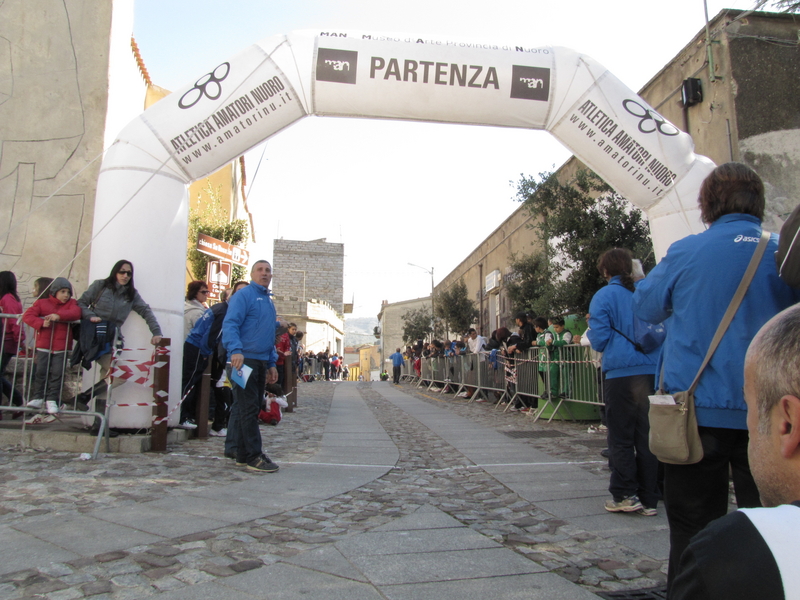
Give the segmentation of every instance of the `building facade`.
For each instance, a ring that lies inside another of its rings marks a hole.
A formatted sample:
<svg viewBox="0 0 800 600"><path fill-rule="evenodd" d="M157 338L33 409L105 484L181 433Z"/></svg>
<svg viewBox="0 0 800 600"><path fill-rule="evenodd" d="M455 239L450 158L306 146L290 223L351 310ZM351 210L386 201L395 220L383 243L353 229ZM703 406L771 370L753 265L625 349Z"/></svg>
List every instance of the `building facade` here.
<svg viewBox="0 0 800 600"><path fill-rule="evenodd" d="M35 278L59 274L68 278L80 294L87 286L96 187L103 151L111 144L122 127L143 110L144 84L132 56L130 39L133 26L133 0L6 0L0 4L0 37L5 51L0 52L0 218L7 232L0 243L0 270L13 270L18 277L20 296L28 296ZM109 269L119 257L109 261Z"/></svg>
<svg viewBox="0 0 800 600"><path fill-rule="evenodd" d="M340 354L344 352L343 288L344 270L344 245L339 243L328 243L323 239L307 241L275 239L273 249L273 297L278 314L282 317L297 324L299 330L305 332L304 342L306 349L316 352L327 350Z"/></svg>
<svg viewBox="0 0 800 600"><path fill-rule="evenodd" d="M273 268L276 279L273 287L277 295L295 297L302 300L315 299L323 300L328 303L339 313L343 313L344 245L340 243L329 243L324 239L305 241L278 239L274 240L273 253Z"/></svg>
<svg viewBox="0 0 800 600"><path fill-rule="evenodd" d="M417 340L412 341L407 344L403 341L403 315L410 311L424 308L431 309L431 297L420 298L393 303L383 302L378 316L380 331L380 337L377 345L379 349L380 364L388 369L389 357L398 348L405 350L406 345L413 345Z"/></svg>

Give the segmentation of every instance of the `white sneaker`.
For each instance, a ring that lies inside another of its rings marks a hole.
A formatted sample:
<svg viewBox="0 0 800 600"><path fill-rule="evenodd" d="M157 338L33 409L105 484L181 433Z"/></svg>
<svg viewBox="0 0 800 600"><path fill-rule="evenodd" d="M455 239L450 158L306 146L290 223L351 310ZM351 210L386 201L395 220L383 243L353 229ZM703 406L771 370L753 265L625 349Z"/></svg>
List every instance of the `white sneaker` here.
<svg viewBox="0 0 800 600"><path fill-rule="evenodd" d="M52 414L57 414L60 410L57 402L55 401L46 401L46 407L47 413Z"/></svg>
<svg viewBox="0 0 800 600"><path fill-rule="evenodd" d="M49 415L36 414L31 417L24 422L27 424L43 424L53 422L56 420L55 416L48 414Z"/></svg>
<svg viewBox="0 0 800 600"><path fill-rule="evenodd" d="M211 436L218 437L226 437L227 435L227 430L228 429L224 428L218 431L213 430L213 429L209 431L209 435Z"/></svg>
<svg viewBox="0 0 800 600"><path fill-rule="evenodd" d="M44 399L34 399L30 401L26 405L28 408L41 409L44 403Z"/></svg>
<svg viewBox="0 0 800 600"><path fill-rule="evenodd" d="M192 430L197 428L197 424L190 420L188 420L181 423L180 423L178 427L183 429Z"/></svg>

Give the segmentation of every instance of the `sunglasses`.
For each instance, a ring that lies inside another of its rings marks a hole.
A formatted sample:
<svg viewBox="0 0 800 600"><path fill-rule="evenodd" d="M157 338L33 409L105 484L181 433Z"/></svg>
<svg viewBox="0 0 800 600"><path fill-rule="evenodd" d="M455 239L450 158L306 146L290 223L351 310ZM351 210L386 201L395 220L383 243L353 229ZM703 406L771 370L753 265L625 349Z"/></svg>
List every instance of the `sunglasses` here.
<svg viewBox="0 0 800 600"><path fill-rule="evenodd" d="M118 274L130 276L132 275L132 271L130 270L121 270L117 272L119 273Z"/></svg>
<svg viewBox="0 0 800 600"><path fill-rule="evenodd" d="M204 294L208 294L209 292L209 290L200 290L198 293Z"/></svg>

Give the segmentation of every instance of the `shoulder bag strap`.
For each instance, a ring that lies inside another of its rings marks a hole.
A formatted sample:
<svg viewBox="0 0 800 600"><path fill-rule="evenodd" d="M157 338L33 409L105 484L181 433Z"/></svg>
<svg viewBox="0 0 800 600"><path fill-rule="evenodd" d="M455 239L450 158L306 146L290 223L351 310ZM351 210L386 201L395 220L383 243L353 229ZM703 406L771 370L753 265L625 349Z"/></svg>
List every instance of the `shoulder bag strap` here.
<svg viewBox="0 0 800 600"><path fill-rule="evenodd" d="M703 362L698 371L688 391L693 392L698 384L700 376L711 359L739 307L744 296L753 278L766 249L767 244L770 238L770 233L762 228L760 240L741 281L717 329Z"/></svg>

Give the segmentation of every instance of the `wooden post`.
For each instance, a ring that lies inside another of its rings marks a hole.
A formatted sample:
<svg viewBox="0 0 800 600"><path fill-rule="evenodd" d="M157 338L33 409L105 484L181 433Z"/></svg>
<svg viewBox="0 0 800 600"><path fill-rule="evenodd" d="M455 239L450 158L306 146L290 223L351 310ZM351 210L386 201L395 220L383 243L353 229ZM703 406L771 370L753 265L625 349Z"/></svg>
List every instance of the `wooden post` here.
<svg viewBox="0 0 800 600"><path fill-rule="evenodd" d="M200 386L199 395L199 400L196 407L196 414L195 416L197 425L196 434L198 438L203 439L208 438L208 432L209 426L208 422L209 410L210 384L211 378L211 361L208 360L201 378L198 384Z"/></svg>
<svg viewBox="0 0 800 600"><path fill-rule="evenodd" d="M167 450L168 407L170 361L169 348L171 344L171 338L163 338L156 346L156 363L153 368L153 396L155 404L153 411L154 422L151 432L151 451L162 452Z"/></svg>
<svg viewBox="0 0 800 600"><path fill-rule="evenodd" d="M288 356L283 365L284 370L283 389L284 395L287 400L288 406L284 411L288 413L291 413L296 405L297 393L297 385L295 371L291 359L290 361Z"/></svg>

